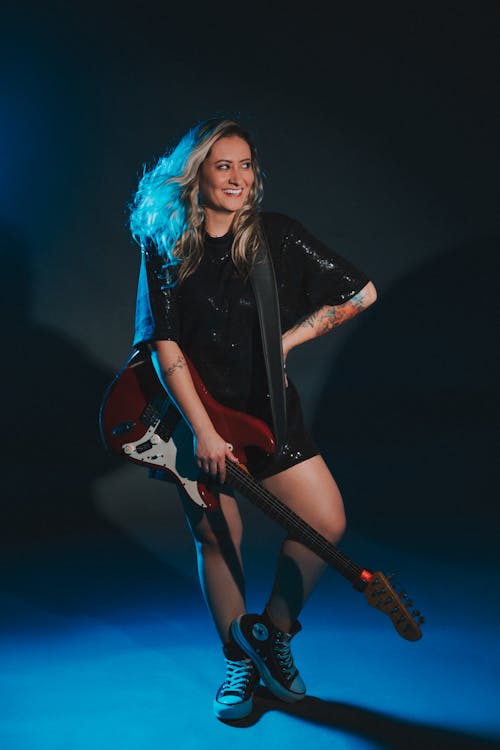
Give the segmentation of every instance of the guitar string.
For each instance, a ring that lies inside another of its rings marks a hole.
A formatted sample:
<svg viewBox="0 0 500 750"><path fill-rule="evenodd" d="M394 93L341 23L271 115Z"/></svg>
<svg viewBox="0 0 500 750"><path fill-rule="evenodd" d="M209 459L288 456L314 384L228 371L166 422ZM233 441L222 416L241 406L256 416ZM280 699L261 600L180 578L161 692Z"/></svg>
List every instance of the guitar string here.
<svg viewBox="0 0 500 750"><path fill-rule="evenodd" d="M256 481L253 477L233 462L226 460L226 466L230 475L232 474L235 480L251 494L256 495L265 508L269 506L273 509L275 518L281 518L292 530L299 529L305 538L311 541L313 551L320 555L329 563L332 559L336 561L348 579L353 583L360 578L363 569L340 552L337 548L281 501L260 485ZM395 597L399 600L398 595L393 591Z"/></svg>
<svg viewBox="0 0 500 750"><path fill-rule="evenodd" d="M243 470L236 466L231 462L227 461L227 465L230 474L234 474L237 480L250 491L259 496L259 499L272 506L275 511L277 516L281 516L288 523L293 527L299 527L303 534L307 537L322 551L330 558L335 558L343 568L352 571L358 579L363 569L346 557L318 532L287 506L261 486L250 476Z"/></svg>
<svg viewBox="0 0 500 750"><path fill-rule="evenodd" d="M253 477L232 462L226 461L227 466L230 474L232 473L238 481L254 494L258 494L263 501L271 505L279 512L276 514L285 517L287 522L291 522L291 526L300 526L305 536L308 536L318 547L325 551L328 557L336 558L345 569L350 568L358 579L362 572L362 568L346 557L312 527L271 493L257 483ZM388 584L392 594L396 598L403 610L399 615L404 615L404 611L407 611L405 606L400 600L398 595L390 584Z"/></svg>
<svg viewBox="0 0 500 750"><path fill-rule="evenodd" d="M271 506L275 513L275 517L280 517L293 528L299 528L305 537L310 539L316 547L316 551L320 550L329 559L325 560L329 563L331 559L335 559L344 570L351 573L350 582L360 578L363 569L345 556L304 520L256 482L254 478L235 464L226 459L226 465L228 469L244 487L256 494L263 503Z"/></svg>
<svg viewBox="0 0 500 750"><path fill-rule="evenodd" d="M363 569L341 553L312 527L304 521L281 501L256 482L253 477L233 463L226 459L226 465L230 474L251 493L259 495L259 499L263 500L265 504L271 505L279 512L275 515L285 517L287 522L291 521L291 525L301 527L305 536L309 536L320 549L325 551L327 557L336 558L344 568L353 571L358 580ZM390 618L399 631L403 623L407 628L409 624L415 627L415 620L406 608L397 593L389 583L387 583L390 592L398 606L397 616L405 619L397 624L391 613L383 610ZM355 580L350 577L351 583Z"/></svg>
<svg viewBox="0 0 500 750"><path fill-rule="evenodd" d="M342 568L351 573L351 582L359 578L363 569L345 556L304 520L256 482L254 478L236 464L226 459L226 466L230 474L232 473L240 483L250 491L257 495L263 504L271 505L275 512L275 517L281 517L292 527L299 527L305 537L310 539L316 547L316 551L321 550L327 557L327 562L334 558ZM165 421L160 418L160 422Z"/></svg>
<svg viewBox="0 0 500 750"><path fill-rule="evenodd" d="M318 549L323 550L326 556L336 558L345 570L351 569L357 579L364 570L345 556L300 517L256 482L253 477L232 462L226 460L226 466L240 484L257 495L263 504L271 505L275 509L276 517L283 517L291 526L299 527L303 532L304 536L308 536L314 543ZM400 597L394 592L398 602ZM406 609L401 601L402 608ZM409 618L412 623L414 618ZM393 591L392 586L388 587Z"/></svg>

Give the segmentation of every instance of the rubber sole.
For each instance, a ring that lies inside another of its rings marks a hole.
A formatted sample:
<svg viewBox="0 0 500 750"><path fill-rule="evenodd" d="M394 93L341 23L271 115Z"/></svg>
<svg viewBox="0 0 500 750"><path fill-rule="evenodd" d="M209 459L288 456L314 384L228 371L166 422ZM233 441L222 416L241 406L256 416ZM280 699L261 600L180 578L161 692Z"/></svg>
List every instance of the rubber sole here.
<svg viewBox="0 0 500 750"><path fill-rule="evenodd" d="M221 703L215 699L213 706L214 713L217 718L227 720L235 720L244 718L250 715L253 709L253 699L251 698L246 701L234 704L225 704Z"/></svg>

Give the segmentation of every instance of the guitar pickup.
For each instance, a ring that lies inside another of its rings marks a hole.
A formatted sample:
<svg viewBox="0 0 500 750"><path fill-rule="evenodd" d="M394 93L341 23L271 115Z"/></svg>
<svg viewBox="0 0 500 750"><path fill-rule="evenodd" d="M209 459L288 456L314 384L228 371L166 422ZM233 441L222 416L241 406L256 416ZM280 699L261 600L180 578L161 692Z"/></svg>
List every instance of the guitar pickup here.
<svg viewBox="0 0 500 750"><path fill-rule="evenodd" d="M181 420L182 419L182 415L174 405L171 405L157 427L156 432L165 442L169 441L175 429Z"/></svg>
<svg viewBox="0 0 500 750"><path fill-rule="evenodd" d="M147 404L140 418L142 423L148 427L153 425L164 417L171 403L169 399L164 396L154 395Z"/></svg>
<svg viewBox="0 0 500 750"><path fill-rule="evenodd" d="M182 418L181 413L169 399L156 396L151 399L141 415L141 422L148 427L155 426L155 430L160 437L167 443L170 439L176 426Z"/></svg>
<svg viewBox="0 0 500 750"><path fill-rule="evenodd" d="M138 444L135 447L135 451L139 454L141 454L151 449L153 446L152 441L148 440Z"/></svg>

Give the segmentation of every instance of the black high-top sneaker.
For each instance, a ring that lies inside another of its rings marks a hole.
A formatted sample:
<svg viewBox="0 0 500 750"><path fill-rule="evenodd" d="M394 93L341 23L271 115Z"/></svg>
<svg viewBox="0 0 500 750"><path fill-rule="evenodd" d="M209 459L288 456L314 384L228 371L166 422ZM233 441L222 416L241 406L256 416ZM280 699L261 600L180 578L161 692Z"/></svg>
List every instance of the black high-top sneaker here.
<svg viewBox="0 0 500 750"><path fill-rule="evenodd" d="M249 715L253 708L253 692L259 681L259 674L250 658L247 658L235 644L229 643L223 647L227 671L225 680L217 692L214 702L214 713L219 719L232 720L243 718Z"/></svg>
<svg viewBox="0 0 500 750"><path fill-rule="evenodd" d="M231 634L234 640L255 664L262 680L269 690L278 698L287 702L295 702L304 698L306 691L305 685L294 663L290 645L291 638L302 629L298 620L294 625L290 633L283 632L276 628L265 611L262 615L250 614L241 615L231 623Z"/></svg>

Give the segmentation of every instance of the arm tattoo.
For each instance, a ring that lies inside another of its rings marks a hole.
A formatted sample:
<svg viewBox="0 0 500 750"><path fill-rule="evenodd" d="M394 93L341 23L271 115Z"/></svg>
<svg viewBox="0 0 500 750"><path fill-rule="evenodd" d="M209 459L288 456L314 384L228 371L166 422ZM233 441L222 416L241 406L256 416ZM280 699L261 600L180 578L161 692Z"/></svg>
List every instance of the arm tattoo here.
<svg viewBox="0 0 500 750"><path fill-rule="evenodd" d="M319 314L319 311L316 311L305 318L298 324L302 327L309 327L314 328Z"/></svg>
<svg viewBox="0 0 500 750"><path fill-rule="evenodd" d="M162 375L166 378L170 377L175 371L175 370L180 369L186 366L186 362L184 358L180 354L177 359L167 368L162 370Z"/></svg>
<svg viewBox="0 0 500 750"><path fill-rule="evenodd" d="M316 337L322 335L339 326L359 313L363 307L364 301L364 296L361 290L349 300L339 305L321 309L311 314L298 323L294 328L307 327L314 329Z"/></svg>
<svg viewBox="0 0 500 750"><path fill-rule="evenodd" d="M319 318L317 330L317 336L322 335L335 328L341 325L358 314L363 307L363 293L359 292L348 301L338 306L331 307Z"/></svg>

